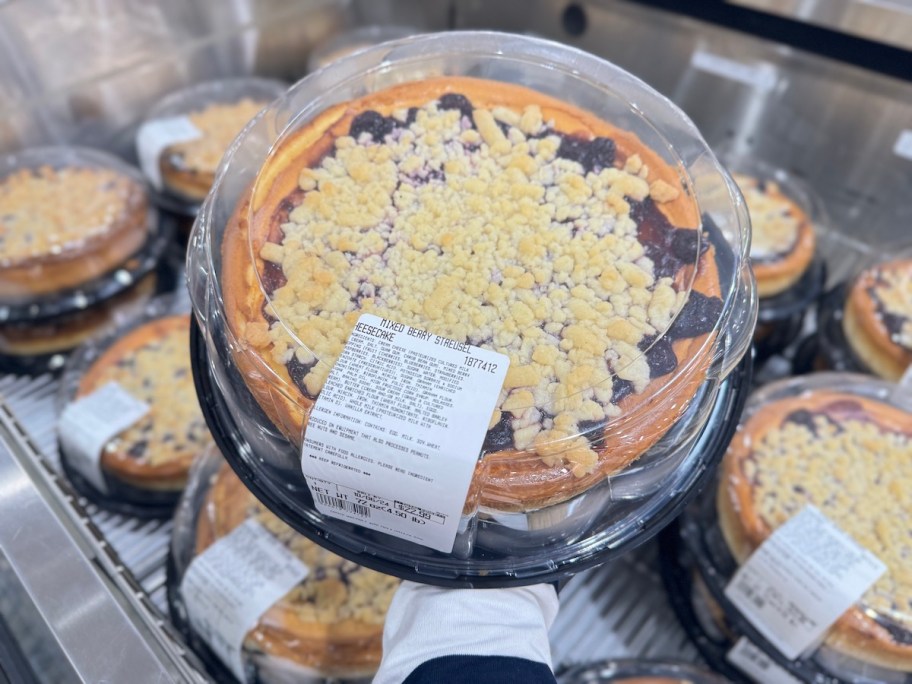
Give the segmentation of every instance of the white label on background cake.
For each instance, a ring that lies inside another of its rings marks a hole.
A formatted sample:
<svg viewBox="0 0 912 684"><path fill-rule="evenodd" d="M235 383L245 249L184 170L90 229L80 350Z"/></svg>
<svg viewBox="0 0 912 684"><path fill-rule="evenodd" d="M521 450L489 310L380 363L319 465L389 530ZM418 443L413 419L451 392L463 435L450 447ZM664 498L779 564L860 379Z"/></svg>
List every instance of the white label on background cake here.
<svg viewBox="0 0 912 684"><path fill-rule="evenodd" d="M775 662L755 644L745 637L741 637L735 645L726 655L727 660L758 684L801 684L799 680Z"/></svg>
<svg viewBox="0 0 912 684"><path fill-rule="evenodd" d="M887 570L882 562L848 536L813 506L808 505L769 536L737 571L726 588L725 595L766 639L789 659L795 659L818 642L829 628Z"/></svg>
<svg viewBox="0 0 912 684"><path fill-rule="evenodd" d="M309 418L302 449L302 469L320 513L343 519L447 553L451 552L471 479L510 362L507 356L423 331L370 314L362 314L319 396Z"/></svg>
<svg viewBox="0 0 912 684"><path fill-rule="evenodd" d="M58 432L67 463L102 493L108 492L101 469L100 460L105 445L117 435L133 425L150 411L149 405L133 397L115 382L110 382L92 393L68 405L62 413L58 427Z"/></svg>
<svg viewBox="0 0 912 684"><path fill-rule="evenodd" d="M731 80L746 84L763 91L769 91L775 87L777 79L776 69L771 64L764 62L759 62L752 64L747 64L702 50L697 50L692 54L691 63L697 69Z"/></svg>
<svg viewBox="0 0 912 684"><path fill-rule="evenodd" d="M203 135L186 116L176 116L149 121L143 124L138 131L136 141L137 149L140 165L144 173L156 189L161 190L163 185L161 176L160 159L161 153L168 147L174 144L195 140Z"/></svg>
<svg viewBox="0 0 912 684"><path fill-rule="evenodd" d="M912 130L904 129L898 137L894 145L893 150L894 154L905 159L912 160Z"/></svg>
<svg viewBox="0 0 912 684"><path fill-rule="evenodd" d="M244 638L269 608L307 577L309 568L255 519L249 519L218 540L192 561L180 585L180 590L192 630L201 637L241 682L245 681L242 649Z"/></svg>

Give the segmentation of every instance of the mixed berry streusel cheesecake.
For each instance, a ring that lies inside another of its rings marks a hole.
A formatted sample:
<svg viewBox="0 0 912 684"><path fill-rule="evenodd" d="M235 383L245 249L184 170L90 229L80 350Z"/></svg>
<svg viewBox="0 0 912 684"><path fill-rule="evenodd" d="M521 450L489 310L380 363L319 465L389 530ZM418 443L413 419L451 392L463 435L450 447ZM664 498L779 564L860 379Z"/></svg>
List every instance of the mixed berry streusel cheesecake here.
<svg viewBox="0 0 912 684"><path fill-rule="evenodd" d="M741 563L770 533L810 503L888 566L886 572L862 598L858 605L845 613L827 635L826 645L862 661L901 671L912 671L912 526L912 415L898 408L854 394L829 390L816 390L761 406L739 429L726 456L717 501L721 528L734 557Z"/></svg>
<svg viewBox="0 0 912 684"><path fill-rule="evenodd" d="M214 103L187 115L193 126L201 132L201 138L172 144L163 150L160 157L160 166L163 184L169 190L192 201L200 202L205 198L214 182L216 170L227 148L241 130L267 103L249 98L245 98L235 103Z"/></svg>
<svg viewBox="0 0 912 684"><path fill-rule="evenodd" d="M783 292L796 283L809 267L814 256L816 239L813 224L800 206L783 192L778 183L734 172L733 177L745 198L751 221L751 263L757 282L758 293L761 298L774 296Z"/></svg>
<svg viewBox="0 0 912 684"><path fill-rule="evenodd" d="M240 203L225 233L221 279L227 320L239 344L234 353L246 384L267 414L292 442L300 445L307 415L360 314L366 312L508 355L511 362L474 480L481 504L503 510L531 510L566 500L626 466L653 445L684 411L705 376L712 332L723 311L715 249L702 229L698 206L676 171L633 135L566 103L522 87L455 76L405 84L328 109L288 139L263 166L253 189Z"/></svg>
<svg viewBox="0 0 912 684"><path fill-rule="evenodd" d="M195 551L197 555L252 516L287 546L310 569L307 577L269 609L245 637L244 650L253 658L264 656L284 660L322 677L369 677L379 668L382 651L382 633L386 613L399 582L396 578L367 569L332 554L295 532L260 504L228 466L222 464L206 497L198 518Z"/></svg>
<svg viewBox="0 0 912 684"><path fill-rule="evenodd" d="M912 362L912 259L900 259L879 264L863 271L850 289L846 303L843 322L847 339L852 349L873 372L887 379L898 380Z"/></svg>
<svg viewBox="0 0 912 684"><path fill-rule="evenodd" d="M23 168L0 179L0 300L11 302L24 300L80 286L120 266L143 245L148 235L147 215L148 203L146 192L142 184L129 176L112 169L83 166L55 167L45 165L32 168Z"/></svg>
<svg viewBox="0 0 912 684"><path fill-rule="evenodd" d="M189 347L189 315L178 315L155 320L135 328L111 346L90 366L79 383L76 399L91 393L112 381L118 383L126 392L150 406L150 411L139 421L107 443L101 456L101 467L107 479L122 482L141 490L177 493L184 488L191 462L212 442L197 401L190 368Z"/></svg>

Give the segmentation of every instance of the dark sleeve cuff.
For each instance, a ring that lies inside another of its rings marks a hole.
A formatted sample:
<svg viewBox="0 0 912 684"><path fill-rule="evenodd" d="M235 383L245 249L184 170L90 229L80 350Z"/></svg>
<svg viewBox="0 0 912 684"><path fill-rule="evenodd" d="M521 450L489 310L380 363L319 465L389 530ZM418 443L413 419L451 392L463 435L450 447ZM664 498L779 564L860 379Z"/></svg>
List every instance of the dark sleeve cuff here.
<svg viewBox="0 0 912 684"><path fill-rule="evenodd" d="M420 665L408 676L403 684L463 684L467 682L496 682L500 684L556 684L556 679L547 665L519 658L502 656L474 656L450 655L432 659Z"/></svg>

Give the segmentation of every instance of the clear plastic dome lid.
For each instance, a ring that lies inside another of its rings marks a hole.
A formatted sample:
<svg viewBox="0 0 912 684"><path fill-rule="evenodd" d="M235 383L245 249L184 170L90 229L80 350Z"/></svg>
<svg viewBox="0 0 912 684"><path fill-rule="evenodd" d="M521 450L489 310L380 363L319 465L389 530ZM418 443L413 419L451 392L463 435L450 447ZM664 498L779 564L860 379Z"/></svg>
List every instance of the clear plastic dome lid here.
<svg viewBox="0 0 912 684"><path fill-rule="evenodd" d="M424 35L372 48L317 71L267 108L234 142L191 241L191 287L198 312L219 311L218 322L201 313L201 326L215 324L230 342L231 360L260 409L292 447L300 448L314 407L362 316L368 315L461 350L496 354L510 364L501 387L495 388L481 449L464 439L475 470L463 512L524 513L564 504L640 461L699 402L700 388L723 380L745 353L756 316L756 301L746 257L749 230L737 190L686 117L667 100L615 66L567 47L532 38L488 33Z"/></svg>

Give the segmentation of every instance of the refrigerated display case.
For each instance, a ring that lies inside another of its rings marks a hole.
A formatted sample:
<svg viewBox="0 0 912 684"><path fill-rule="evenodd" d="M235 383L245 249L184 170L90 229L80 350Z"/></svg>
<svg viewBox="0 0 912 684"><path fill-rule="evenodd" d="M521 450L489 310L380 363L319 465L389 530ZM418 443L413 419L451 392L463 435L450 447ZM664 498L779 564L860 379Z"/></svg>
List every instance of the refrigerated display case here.
<svg viewBox="0 0 912 684"><path fill-rule="evenodd" d="M205 80L251 75L295 81L305 75L311 51L344 30L373 25L409 26L419 30L490 29L535 35L571 44L614 62L667 96L693 120L710 146L757 158L796 177L813 190L827 210L833 244L827 255L827 288L847 280L861 261L870 261L908 234L912 219L912 47L912 12L906 4L851 1L808 3L753 1L699 3L710 9L684 9L671 2L519 0L386 1L266 1L159 3L124 2L85 13L59 11L61 3L14 0L0 4L0 151L11 152L36 144L63 143L100 147L133 162L134 132L151 104L178 88ZM141 521L103 511L75 494L57 469L54 398L60 381L54 373L0 377L0 681L206 681L209 675L166 618L165 561L171 530L170 521ZM609 658L642 657L697 661L699 656L674 618L658 576L653 546L573 578L561 593L562 608L551 637L557 669ZM36 51L33 41L50 42L55 36L59 45L98 50L71 71L53 50ZM791 372L792 347L759 370L757 382ZM805 333L814 330L813 315L805 323Z"/></svg>

